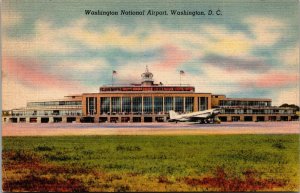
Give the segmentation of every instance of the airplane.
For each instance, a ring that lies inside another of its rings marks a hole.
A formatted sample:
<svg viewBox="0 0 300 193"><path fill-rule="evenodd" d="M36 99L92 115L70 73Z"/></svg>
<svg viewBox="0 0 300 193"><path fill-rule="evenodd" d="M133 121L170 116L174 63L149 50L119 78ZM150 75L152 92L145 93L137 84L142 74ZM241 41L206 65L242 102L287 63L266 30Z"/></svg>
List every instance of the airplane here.
<svg viewBox="0 0 300 193"><path fill-rule="evenodd" d="M178 122L190 122L209 123L220 123L220 120L215 116L218 115L220 112L216 109L211 109L209 110L201 111L184 114L179 114L172 110L169 111L170 119L169 121Z"/></svg>

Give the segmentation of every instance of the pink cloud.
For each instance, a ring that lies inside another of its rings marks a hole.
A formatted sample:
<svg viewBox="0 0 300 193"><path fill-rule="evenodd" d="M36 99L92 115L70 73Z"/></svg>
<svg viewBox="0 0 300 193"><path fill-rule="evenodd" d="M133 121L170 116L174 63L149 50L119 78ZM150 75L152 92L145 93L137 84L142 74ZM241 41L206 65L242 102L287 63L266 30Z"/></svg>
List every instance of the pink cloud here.
<svg viewBox="0 0 300 193"><path fill-rule="evenodd" d="M278 72L272 72L274 73L267 74L260 77L254 80L249 81L245 82L242 83L243 86L253 86L259 88L270 88L281 87L285 86L299 82L299 77L298 75L282 73Z"/></svg>
<svg viewBox="0 0 300 193"><path fill-rule="evenodd" d="M54 74L47 73L36 60L25 58L27 59L11 58L3 58L2 63L2 69L5 76L8 76L14 80L16 80L29 87L58 88L66 88L70 86L70 84L74 84L74 81L72 81L68 80L61 76Z"/></svg>
<svg viewBox="0 0 300 193"><path fill-rule="evenodd" d="M182 50L175 46L171 45L167 45L163 47L163 59L157 64L156 65L163 68L175 68L182 64L190 59L191 59L191 55L186 51Z"/></svg>

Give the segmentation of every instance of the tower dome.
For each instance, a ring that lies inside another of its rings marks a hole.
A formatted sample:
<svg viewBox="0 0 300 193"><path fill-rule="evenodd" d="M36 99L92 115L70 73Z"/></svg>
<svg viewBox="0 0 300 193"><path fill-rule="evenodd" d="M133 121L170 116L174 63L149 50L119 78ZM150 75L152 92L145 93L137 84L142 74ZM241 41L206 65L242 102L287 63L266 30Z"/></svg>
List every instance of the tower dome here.
<svg viewBox="0 0 300 193"><path fill-rule="evenodd" d="M153 85L153 75L149 70L147 65L146 68L145 72L141 74L142 80L142 85Z"/></svg>

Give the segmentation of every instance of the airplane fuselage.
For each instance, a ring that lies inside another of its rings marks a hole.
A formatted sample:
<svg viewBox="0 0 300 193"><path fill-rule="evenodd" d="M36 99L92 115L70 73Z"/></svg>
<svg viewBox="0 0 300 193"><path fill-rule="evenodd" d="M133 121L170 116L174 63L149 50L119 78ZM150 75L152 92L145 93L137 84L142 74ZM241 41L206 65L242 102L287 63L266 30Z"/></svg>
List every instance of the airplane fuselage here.
<svg viewBox="0 0 300 193"><path fill-rule="evenodd" d="M215 109L211 109L209 110L201 111L184 114L179 114L174 111L169 111L170 116L170 120L168 121L181 122L191 122L208 123L212 123L216 122L220 123L220 122L215 116L220 112Z"/></svg>

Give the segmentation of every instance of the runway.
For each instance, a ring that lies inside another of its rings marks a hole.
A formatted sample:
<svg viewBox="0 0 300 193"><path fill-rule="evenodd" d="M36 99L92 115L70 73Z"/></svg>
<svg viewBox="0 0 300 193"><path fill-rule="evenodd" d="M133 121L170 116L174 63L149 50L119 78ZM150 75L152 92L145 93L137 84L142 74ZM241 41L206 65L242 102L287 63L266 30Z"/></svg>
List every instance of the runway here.
<svg viewBox="0 0 300 193"><path fill-rule="evenodd" d="M299 127L299 121L295 121L291 122L227 122L219 124L204 124L182 123L105 123L6 123L2 124L2 136L49 136L72 135L190 135L229 134L300 134Z"/></svg>

